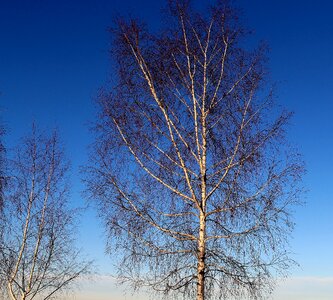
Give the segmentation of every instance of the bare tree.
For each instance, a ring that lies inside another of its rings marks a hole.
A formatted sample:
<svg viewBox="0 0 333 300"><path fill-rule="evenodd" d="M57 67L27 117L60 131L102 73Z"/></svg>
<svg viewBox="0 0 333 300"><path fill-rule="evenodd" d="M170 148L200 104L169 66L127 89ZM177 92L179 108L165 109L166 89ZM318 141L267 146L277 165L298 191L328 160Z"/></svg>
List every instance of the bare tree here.
<svg viewBox="0 0 333 300"><path fill-rule="evenodd" d="M5 135L5 130L3 126L1 121L0 128L0 216L3 206L3 192L5 181L5 149L3 141L4 133Z"/></svg>
<svg viewBox="0 0 333 300"><path fill-rule="evenodd" d="M0 125L0 253L2 252L3 246L3 235L4 230L3 213L3 205L4 207L3 201L3 197L5 182L5 160L6 162L5 155L5 149L3 141L3 137L5 133L5 131L2 125ZM1 293L1 288L5 283L2 277L0 275L0 295Z"/></svg>
<svg viewBox="0 0 333 300"><path fill-rule="evenodd" d="M86 274L89 270L89 263L84 262L75 248L73 242L74 211L68 207L68 178L67 174L68 164L65 159L56 133L49 137L38 134L34 126L32 136L25 139L17 150L14 159L8 162L8 179L5 191L3 246L0 252L0 277L5 284L0 289L6 295L12 300L55 299L59 293L66 289L81 275Z"/></svg>
<svg viewBox="0 0 333 300"><path fill-rule="evenodd" d="M109 235L108 251L120 250L119 275L121 280L131 282L134 287L149 287L168 296L179 293L186 299L208 299L259 298L270 292L276 275L287 270L292 263L287 251L287 239L293 225L290 219L290 209L299 199L299 182L303 169L299 156L289 149L285 143L284 130L291 114L273 106L273 94L266 84L265 47L250 50L244 39L248 34L239 24L236 12L223 1L205 12L198 13L185 1L169 1L169 18L165 30L153 34L148 32L145 26L133 20L128 21L120 20L112 30L113 40L112 56L116 57L118 77L110 92L101 93L99 100L101 110L96 128L96 140L91 167L87 168L87 182L92 198L96 198Z"/></svg>

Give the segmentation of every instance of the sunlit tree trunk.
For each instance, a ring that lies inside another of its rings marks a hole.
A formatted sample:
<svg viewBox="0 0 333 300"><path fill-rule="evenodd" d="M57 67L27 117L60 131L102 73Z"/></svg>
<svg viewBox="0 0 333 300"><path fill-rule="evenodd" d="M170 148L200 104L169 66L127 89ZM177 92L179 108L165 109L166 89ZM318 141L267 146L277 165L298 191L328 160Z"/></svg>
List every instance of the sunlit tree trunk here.
<svg viewBox="0 0 333 300"><path fill-rule="evenodd" d="M206 226L205 217L203 213L201 213L200 216L200 227L199 231L198 252L198 275L197 290L197 300L204 300L205 298L205 250L206 252L205 245L205 236Z"/></svg>

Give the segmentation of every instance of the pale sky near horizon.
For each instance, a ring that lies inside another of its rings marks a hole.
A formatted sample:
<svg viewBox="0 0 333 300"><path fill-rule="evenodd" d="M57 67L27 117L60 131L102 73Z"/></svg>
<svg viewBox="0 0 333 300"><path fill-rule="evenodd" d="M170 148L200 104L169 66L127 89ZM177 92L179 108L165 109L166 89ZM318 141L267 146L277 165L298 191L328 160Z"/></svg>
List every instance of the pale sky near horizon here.
<svg viewBox="0 0 333 300"><path fill-rule="evenodd" d="M45 128L58 127L66 146L68 157L72 161L73 201L78 205L83 205L82 192L83 188L78 170L87 161L87 146L93 142L88 123L95 120L95 109L93 101L99 89L112 76L108 51L110 40L107 30L115 13L138 15L152 24L159 22L159 11L165 1L139 0L70 0L12 0L0 2L0 103L2 118L8 130L6 141L7 147L12 147L21 135L28 133L33 120ZM243 19L248 26L254 29L256 38L266 40L271 48L269 63L273 80L278 82L278 101L289 110L296 111L289 134L291 141L299 147L307 166L305 181L306 187L309 191L306 196L306 205L296 209L295 216L296 228L291 241L294 257L301 266L292 270L289 280L281 284L273 296L273 300L333 300L333 261L332 257L333 241L333 189L332 180L333 154L333 124L332 120L333 104L333 2L328 0L270 0L238 0L238 4L244 11ZM104 279L84 285L77 293L76 300L146 300L126 295L109 280L106 274L114 273L113 258L105 255L105 239L104 230L96 216L96 212L91 208L82 216L78 241L79 245L89 258L94 258Z"/></svg>
<svg viewBox="0 0 333 300"><path fill-rule="evenodd" d="M270 300L332 300L333 290L333 277L293 277L281 280L273 294L271 296ZM115 284L113 278L103 277L96 278L92 285L91 281L83 281L80 285L81 287L79 292L76 292L74 296L68 297L62 300L148 300L147 294L139 293L132 293L122 287L117 287Z"/></svg>

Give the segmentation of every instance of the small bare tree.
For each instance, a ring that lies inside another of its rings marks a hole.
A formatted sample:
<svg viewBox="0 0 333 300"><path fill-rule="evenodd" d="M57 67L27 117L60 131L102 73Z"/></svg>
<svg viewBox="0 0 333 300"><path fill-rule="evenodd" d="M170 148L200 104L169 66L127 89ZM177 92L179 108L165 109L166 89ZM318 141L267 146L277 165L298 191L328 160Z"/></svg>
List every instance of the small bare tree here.
<svg viewBox="0 0 333 300"><path fill-rule="evenodd" d="M5 155L5 149L3 141L3 137L5 132L1 124L0 127L0 254L3 248L3 235L4 227L3 216L4 218L3 211L3 200L5 181L5 160L6 162ZM2 286L6 283L0 275L0 296L1 294L1 286ZM1 262L0 265L1 267Z"/></svg>
<svg viewBox="0 0 333 300"><path fill-rule="evenodd" d="M14 158L8 162L8 179L5 191L3 241L3 246L0 252L0 277L5 284L0 290L12 300L55 299L58 294L67 288L81 275L86 274L89 270L89 263L84 262L75 248L73 242L74 217L75 212L68 207L68 179L67 174L68 164L65 159L56 133L49 137L38 134L34 126L32 137L25 139L18 149Z"/></svg>
<svg viewBox="0 0 333 300"><path fill-rule="evenodd" d="M3 128L2 124L1 122L0 129L0 218L3 206L3 193L5 182L5 149L3 141L3 137L5 133L4 126Z"/></svg>
<svg viewBox="0 0 333 300"><path fill-rule="evenodd" d="M186 1L170 1L167 29L153 35L135 21L120 20L112 31L114 40L112 54L117 60L118 79L111 92L102 93L99 98L101 112L96 128L97 135L92 165L88 169L87 184L93 198L99 200L98 204L109 233L109 250L120 249L119 275L122 280L131 282L136 287L149 287L166 295L175 292L187 299L230 299L244 297L259 298L271 290L274 275L286 271L292 262L286 250L286 241L292 225L289 216L289 208L300 198L298 184L303 168L298 156L284 144L284 129L290 117L289 113L274 108L271 91L266 88L265 49L247 50L243 38L248 35L239 25L235 11L222 1L207 12L196 13Z"/></svg>

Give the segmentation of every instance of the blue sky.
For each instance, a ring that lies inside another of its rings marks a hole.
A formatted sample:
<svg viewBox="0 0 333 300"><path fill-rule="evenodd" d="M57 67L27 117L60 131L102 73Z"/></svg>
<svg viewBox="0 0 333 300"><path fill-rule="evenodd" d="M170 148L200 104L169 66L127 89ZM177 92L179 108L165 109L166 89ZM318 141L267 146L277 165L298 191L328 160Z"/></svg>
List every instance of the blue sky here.
<svg viewBox="0 0 333 300"><path fill-rule="evenodd" d="M42 127L50 128L58 127L65 143L73 168L73 198L76 204L84 204L81 195L82 188L77 169L87 160L87 147L92 141L87 124L94 120L95 107L92 99L112 75L108 50L110 38L107 29L116 13L139 15L154 26L159 19L159 10L165 1L134 0L110 1L53 1L45 0L23 1L0 1L0 102L2 117L8 129L7 146L13 145L19 137L29 132L33 119ZM243 9L245 24L254 29L256 38L266 40L271 48L270 57L271 76L278 84L278 102L296 113L289 134L290 139L302 152L307 165L306 186L309 191L306 196L307 205L297 209L295 214L296 228L291 243L300 267L292 270L291 279L283 285L275 299L317 299L328 299L333 297L333 290L322 288L333 284L333 261L331 253L333 247L333 203L332 199L333 189L331 170L333 165L333 124L331 116L333 109L333 20L331 16L333 2L326 0L317 1L283 0L278 1L240 0L236 4ZM96 258L103 274L112 273L112 259L104 256L104 243L103 230L93 210L89 210L82 218L79 243L89 257ZM124 300L122 294L115 291L112 284L106 284L99 299ZM78 300L87 298L78 295Z"/></svg>

